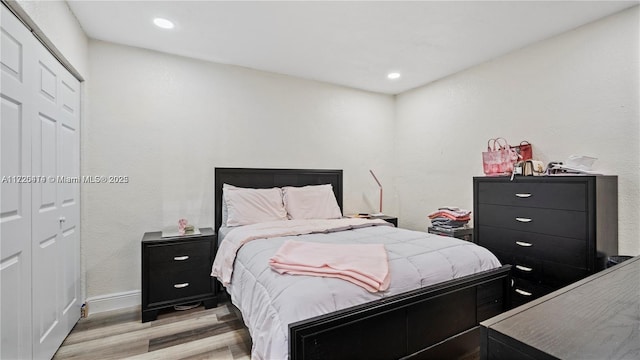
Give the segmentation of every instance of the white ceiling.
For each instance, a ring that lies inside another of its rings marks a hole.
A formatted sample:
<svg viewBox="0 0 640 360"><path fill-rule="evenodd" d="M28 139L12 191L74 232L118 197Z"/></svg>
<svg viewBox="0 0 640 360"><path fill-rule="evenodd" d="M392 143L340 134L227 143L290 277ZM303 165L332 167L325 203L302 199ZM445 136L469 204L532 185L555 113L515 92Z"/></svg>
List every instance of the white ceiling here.
<svg viewBox="0 0 640 360"><path fill-rule="evenodd" d="M639 1L391 1L286 2L266 1L72 1L68 4L89 37L96 39L206 60L332 83L381 93L396 94L425 84L547 38L636 5ZM162 30L152 24L153 17L165 17L177 24L174 30ZM403 75L399 80L387 80L386 73L397 70Z"/></svg>

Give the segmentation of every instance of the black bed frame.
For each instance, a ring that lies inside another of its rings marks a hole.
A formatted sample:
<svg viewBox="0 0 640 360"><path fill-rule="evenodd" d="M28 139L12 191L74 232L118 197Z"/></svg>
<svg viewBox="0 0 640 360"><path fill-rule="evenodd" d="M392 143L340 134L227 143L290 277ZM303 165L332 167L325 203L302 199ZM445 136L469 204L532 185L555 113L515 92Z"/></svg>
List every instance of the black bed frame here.
<svg viewBox="0 0 640 360"><path fill-rule="evenodd" d="M510 265L463 277L301 321L289 325L289 352L291 360L334 359L454 359L478 352L480 341L479 323L508 309L510 304ZM242 187L262 188L324 184L332 184L340 209L343 205L342 170L215 168L215 219L216 229L220 228L222 208L222 187L224 183Z"/></svg>

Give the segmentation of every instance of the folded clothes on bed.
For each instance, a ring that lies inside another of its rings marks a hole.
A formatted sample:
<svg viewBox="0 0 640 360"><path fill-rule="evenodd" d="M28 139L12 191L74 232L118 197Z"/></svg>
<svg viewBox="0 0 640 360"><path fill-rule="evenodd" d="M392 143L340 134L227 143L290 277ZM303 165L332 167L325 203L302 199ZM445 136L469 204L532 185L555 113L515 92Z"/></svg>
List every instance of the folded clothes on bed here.
<svg viewBox="0 0 640 360"><path fill-rule="evenodd" d="M390 281L389 267L386 249L383 244L330 244L287 240L269 261L271 268L281 274L304 275L338 278L349 281L366 289L371 292L383 291L388 288Z"/></svg>

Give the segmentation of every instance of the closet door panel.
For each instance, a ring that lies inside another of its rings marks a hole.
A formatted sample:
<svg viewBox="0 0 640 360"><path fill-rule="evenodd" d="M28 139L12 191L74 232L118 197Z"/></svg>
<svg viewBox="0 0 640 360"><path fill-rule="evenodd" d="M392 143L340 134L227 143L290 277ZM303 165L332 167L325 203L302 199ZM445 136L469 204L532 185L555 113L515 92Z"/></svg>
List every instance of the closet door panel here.
<svg viewBox="0 0 640 360"><path fill-rule="evenodd" d="M57 339L62 336L60 304L61 300L58 287L62 285L59 280L61 275L60 271L62 251L59 236L61 215L59 209L56 185L58 148L57 144L58 122L55 115L52 111L42 112L42 100L39 95L38 102L38 113L34 122L33 141L32 171L34 175L47 177L48 183L32 184L33 231L32 229L33 282L34 358L47 358L52 356L58 346Z"/></svg>
<svg viewBox="0 0 640 360"><path fill-rule="evenodd" d="M39 92L41 96L49 100L53 106L53 109L55 109L57 101L57 75L58 71L53 70L52 67L56 67L55 64L48 62L38 61L38 67L39 75L38 80Z"/></svg>
<svg viewBox="0 0 640 360"><path fill-rule="evenodd" d="M80 272L80 184L79 135L80 113L80 85L78 81L66 72L61 75L59 84L60 94L59 110L60 118L58 171L63 180L57 182L58 197L60 201L60 212L63 220L60 224L61 229L62 255L63 266L62 271L62 314L67 332L71 330L79 318L81 305Z"/></svg>
<svg viewBox="0 0 640 360"><path fill-rule="evenodd" d="M29 122L24 115L24 109L20 94L7 89L7 83L3 82L1 102L0 126L1 140L0 139L1 165L0 175L3 179L0 190L0 252L1 316L2 320L0 358L29 358L31 345L29 339L31 316L31 252L30 248L31 216L31 195L29 185L19 182L29 178L30 139Z"/></svg>
<svg viewBox="0 0 640 360"><path fill-rule="evenodd" d="M31 122L33 114L31 97L34 90L34 78L31 72L24 71L28 66L26 59L33 58L33 48L28 44L34 38L15 17L2 6L0 10L0 85L0 176L3 180L0 184L0 278L1 330L0 359L31 359L31 296L31 193L28 181L31 171Z"/></svg>
<svg viewBox="0 0 640 360"><path fill-rule="evenodd" d="M38 295L33 297L34 331L34 357L47 358L53 355L80 316L79 245L79 178L79 140L77 107L80 101L72 99L72 95L79 96L79 83L43 48L38 51L36 69L37 74L35 105L37 117L34 122L32 168L33 173L47 177L49 181L32 185L33 243L32 250L34 291Z"/></svg>

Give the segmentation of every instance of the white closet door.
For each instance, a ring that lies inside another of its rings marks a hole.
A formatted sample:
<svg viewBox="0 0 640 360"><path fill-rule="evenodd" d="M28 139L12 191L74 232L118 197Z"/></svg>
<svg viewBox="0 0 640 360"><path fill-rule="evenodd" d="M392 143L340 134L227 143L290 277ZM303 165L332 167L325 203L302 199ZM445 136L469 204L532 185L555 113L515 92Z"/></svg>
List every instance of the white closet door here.
<svg viewBox="0 0 640 360"><path fill-rule="evenodd" d="M79 84L45 48L41 46L37 50L35 65L36 73L35 117L32 121L32 175L48 177L49 182L32 184L32 259L34 347L33 358L51 358L80 316L79 233L79 109L80 103Z"/></svg>
<svg viewBox="0 0 640 360"><path fill-rule="evenodd" d="M0 359L50 359L80 317L81 296L80 292L79 161L80 84L13 15L3 4L0 8L1 14L1 89L0 148L1 165L0 212L1 336Z"/></svg>
<svg viewBox="0 0 640 360"><path fill-rule="evenodd" d="M1 103L0 128L0 176L3 180L0 186L0 274L1 334L0 359L31 359L31 333L32 329L31 310L31 189L30 183L19 183L30 179L31 171L31 123L33 116L34 73L29 67L28 59L34 59L33 36L3 5L1 11L0 65L1 81L0 99Z"/></svg>
<svg viewBox="0 0 640 360"><path fill-rule="evenodd" d="M72 181L58 181L57 186L58 197L60 201L61 213L63 220L60 224L60 233L62 244L62 282L59 290L61 290L65 336L69 333L80 318L82 301L81 297L80 280L80 188L81 181L80 174L80 82L60 65L62 70L59 83L60 93L59 110L60 114L59 151L58 163L59 167L59 175Z"/></svg>

